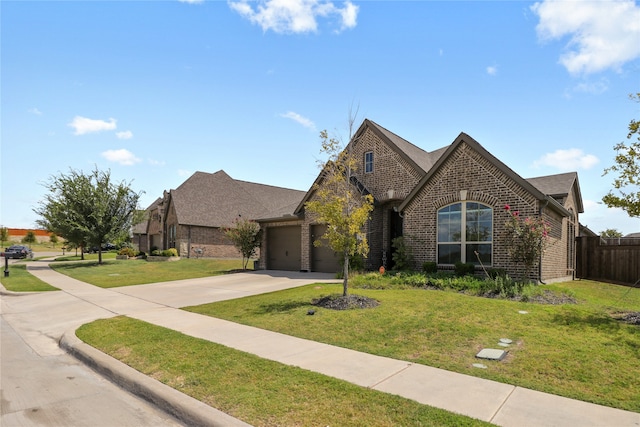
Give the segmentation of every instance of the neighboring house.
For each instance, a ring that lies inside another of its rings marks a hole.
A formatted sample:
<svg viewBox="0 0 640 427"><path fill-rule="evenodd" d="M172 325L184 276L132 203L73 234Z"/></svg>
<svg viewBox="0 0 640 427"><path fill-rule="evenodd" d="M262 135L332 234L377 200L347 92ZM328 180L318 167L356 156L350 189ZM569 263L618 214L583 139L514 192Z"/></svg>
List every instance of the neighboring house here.
<svg viewBox="0 0 640 427"><path fill-rule="evenodd" d="M146 221L134 227L134 241L141 251L149 252L155 249L176 248L182 257L200 256L211 257L235 257L240 255L233 245L224 235L224 229L233 225L240 218L251 219L270 216L280 216L292 211L300 202L305 193L301 191L237 180L232 178L222 170L215 173L196 172L176 189L164 192L163 197L156 200L146 209Z"/></svg>
<svg viewBox="0 0 640 427"><path fill-rule="evenodd" d="M461 133L451 145L427 152L371 121L365 119L347 147L362 163L351 182L374 196L374 208L367 229L370 251L366 263L369 269L377 269L381 266L392 267L392 239L403 235L412 247L416 270L426 261L435 261L441 269L452 268L455 261L470 262L479 266L478 255L485 267L502 268L516 278L524 269L511 263L504 243L504 225L509 217L503 206L508 204L522 216L542 216L550 226L550 239L539 269L534 275L544 281L571 279L575 266L575 238L579 231L578 215L584 211L577 174L571 173L524 179L492 155L468 135ZM264 232L260 263L261 268L273 269L338 272L338 256L325 246L316 247L313 242L323 234L326 225L318 224L305 212L304 203L314 197L314 185L290 216L266 217L259 220ZM319 176L315 184L321 185L322 180Z"/></svg>
<svg viewBox="0 0 640 427"><path fill-rule="evenodd" d="M640 232L636 232L634 233L630 233L624 236L626 238L640 238Z"/></svg>

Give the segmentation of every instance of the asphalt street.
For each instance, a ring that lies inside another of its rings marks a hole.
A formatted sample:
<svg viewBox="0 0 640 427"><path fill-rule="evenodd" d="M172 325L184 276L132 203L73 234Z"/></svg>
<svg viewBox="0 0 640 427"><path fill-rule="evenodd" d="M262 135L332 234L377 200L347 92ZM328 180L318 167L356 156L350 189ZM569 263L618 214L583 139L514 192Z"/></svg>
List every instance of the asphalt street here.
<svg viewBox="0 0 640 427"><path fill-rule="evenodd" d="M62 350L51 352L58 344L38 346L50 349L42 355L33 348L7 323L3 317L0 321L1 344L0 353L0 393L1 415L0 424L4 427L19 426L23 427L38 426L177 426L182 425L162 411L111 383Z"/></svg>

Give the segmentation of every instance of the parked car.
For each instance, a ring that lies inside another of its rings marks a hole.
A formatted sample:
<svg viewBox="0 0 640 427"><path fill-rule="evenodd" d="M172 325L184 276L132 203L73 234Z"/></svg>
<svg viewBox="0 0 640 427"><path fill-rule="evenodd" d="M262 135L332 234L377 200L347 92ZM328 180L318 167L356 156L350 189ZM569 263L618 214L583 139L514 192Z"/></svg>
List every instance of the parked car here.
<svg viewBox="0 0 640 427"><path fill-rule="evenodd" d="M14 259L33 258L33 252L29 247L21 245L12 245L4 251L5 258Z"/></svg>
<svg viewBox="0 0 640 427"><path fill-rule="evenodd" d="M102 246L102 252L104 252L117 249L117 248L114 244L110 243L104 243ZM85 252L91 253L95 253L99 252L99 246L94 246L89 248L85 248Z"/></svg>

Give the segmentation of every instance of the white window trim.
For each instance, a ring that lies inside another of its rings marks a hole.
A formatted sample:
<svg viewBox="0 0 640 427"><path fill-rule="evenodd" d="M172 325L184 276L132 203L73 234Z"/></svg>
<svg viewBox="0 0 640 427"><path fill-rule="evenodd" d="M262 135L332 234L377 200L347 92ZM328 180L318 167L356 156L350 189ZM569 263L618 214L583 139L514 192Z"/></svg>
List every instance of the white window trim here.
<svg viewBox="0 0 640 427"><path fill-rule="evenodd" d="M461 260L464 264L468 262L466 254L466 248L467 244L489 244L491 247L491 263L484 266L489 267L493 266L494 254L493 244L494 240L494 208L481 202L470 200L464 200L439 207L436 211L436 263L439 258L439 244L459 244L461 249ZM491 241L484 241L480 242L476 241L466 241L466 203L477 203L481 205L489 207L491 211ZM446 241L441 242L439 239L439 227L440 223L439 218L439 212L443 209L456 204L461 204L461 209L460 213L461 217L461 239L459 242L451 241L452 242ZM450 266L454 264L439 264L437 265Z"/></svg>

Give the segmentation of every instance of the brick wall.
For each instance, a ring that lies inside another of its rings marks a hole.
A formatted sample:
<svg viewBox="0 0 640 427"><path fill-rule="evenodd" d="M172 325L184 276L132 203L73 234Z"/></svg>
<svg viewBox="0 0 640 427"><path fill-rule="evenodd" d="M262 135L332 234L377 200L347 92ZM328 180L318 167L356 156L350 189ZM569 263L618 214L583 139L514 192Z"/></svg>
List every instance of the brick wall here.
<svg viewBox="0 0 640 427"><path fill-rule="evenodd" d="M518 210L522 217L538 215L539 203L537 199L493 164L463 142L431 178L406 208L404 214L404 234L412 236L419 244L413 248L417 269L426 261L436 261L436 250L437 210L449 204L465 200L480 202L493 208L493 267L504 268L511 277L520 277L523 273L522 268L511 264L504 242L505 234L504 224L510 218L503 205L509 204L513 210ZM552 225L553 243L549 245L549 250L545 256L545 266L543 277L557 277L566 275L566 251L566 241L562 239L563 225L561 216L548 212L544 218ZM537 271L533 274L537 277Z"/></svg>
<svg viewBox="0 0 640 427"><path fill-rule="evenodd" d="M387 251L390 245L389 238L389 212L400 204L401 200L407 196L419 181L422 172L416 170L373 132L367 128L364 133L356 140L352 141L346 149L350 149L357 162L357 167L351 172L372 194L377 202L370 219L365 226L369 247L369 254L365 262L365 268L376 270L382 265L383 251ZM310 230L312 225L316 223L316 219L307 212L302 223L301 242L302 253L301 261L303 270L309 270L311 266L311 249L313 244L310 240ZM374 153L374 164L372 173L364 173L364 154L370 151ZM387 253L387 257L392 256Z"/></svg>

